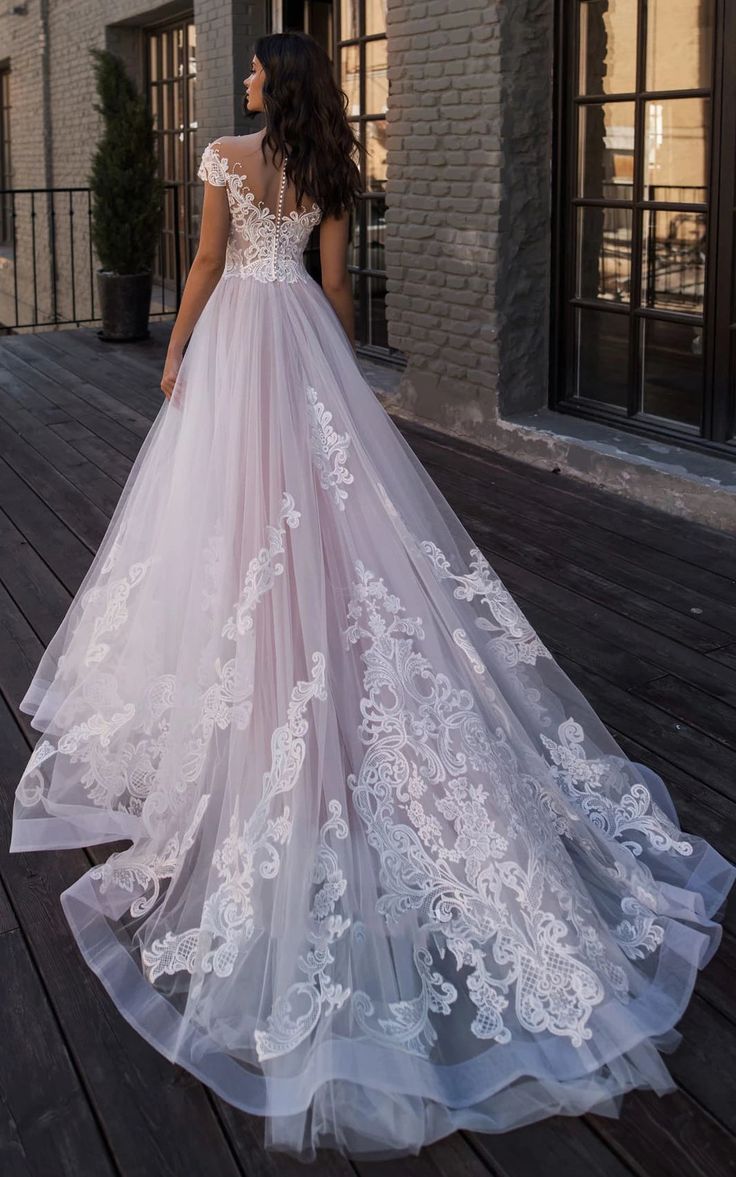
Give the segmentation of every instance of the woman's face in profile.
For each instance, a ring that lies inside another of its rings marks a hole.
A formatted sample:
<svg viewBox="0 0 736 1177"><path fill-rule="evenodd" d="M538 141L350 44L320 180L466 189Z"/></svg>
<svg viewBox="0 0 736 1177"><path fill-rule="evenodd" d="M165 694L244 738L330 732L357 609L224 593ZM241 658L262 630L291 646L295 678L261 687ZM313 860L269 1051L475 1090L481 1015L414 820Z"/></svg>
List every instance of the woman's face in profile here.
<svg viewBox="0 0 736 1177"><path fill-rule="evenodd" d="M248 110L256 112L262 110L262 89L265 78L265 72L263 67L258 58L254 54L251 64L251 73L245 78L243 83L246 91L246 104Z"/></svg>

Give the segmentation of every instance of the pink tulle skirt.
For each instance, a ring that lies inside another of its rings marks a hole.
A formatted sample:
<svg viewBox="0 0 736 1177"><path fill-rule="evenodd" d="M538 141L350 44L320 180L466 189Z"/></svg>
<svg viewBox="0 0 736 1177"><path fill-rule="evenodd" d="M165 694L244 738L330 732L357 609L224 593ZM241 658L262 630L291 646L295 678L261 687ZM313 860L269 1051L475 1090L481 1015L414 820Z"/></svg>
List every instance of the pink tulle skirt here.
<svg viewBox="0 0 736 1177"><path fill-rule="evenodd" d="M618 1115L623 1093L641 1086L665 1095L675 1086L660 1056L681 1041L676 1025L722 934L718 916L736 871L708 842L681 830L664 780L627 758L581 693L556 663L365 382L339 321L318 283L221 279L192 333L171 401L164 401L137 457L101 546L19 705L41 734L17 788L11 851L78 847L121 839L131 842L61 894L62 908L81 951L127 1020L166 1057L189 1069L228 1101L264 1117L265 1145L310 1161L322 1145L371 1160L410 1153L458 1128L497 1133L556 1113Z"/></svg>

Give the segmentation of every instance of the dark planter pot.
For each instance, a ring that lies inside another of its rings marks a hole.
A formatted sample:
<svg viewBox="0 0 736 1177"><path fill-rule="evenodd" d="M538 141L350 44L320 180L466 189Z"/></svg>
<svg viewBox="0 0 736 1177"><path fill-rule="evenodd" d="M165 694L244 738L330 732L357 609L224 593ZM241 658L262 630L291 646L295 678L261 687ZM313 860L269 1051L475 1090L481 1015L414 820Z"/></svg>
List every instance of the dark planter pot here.
<svg viewBox="0 0 736 1177"><path fill-rule="evenodd" d="M99 298L101 310L102 328L97 334L100 339L106 341L132 341L150 338L148 326L153 279L152 270L134 274L119 274L98 269L97 274Z"/></svg>

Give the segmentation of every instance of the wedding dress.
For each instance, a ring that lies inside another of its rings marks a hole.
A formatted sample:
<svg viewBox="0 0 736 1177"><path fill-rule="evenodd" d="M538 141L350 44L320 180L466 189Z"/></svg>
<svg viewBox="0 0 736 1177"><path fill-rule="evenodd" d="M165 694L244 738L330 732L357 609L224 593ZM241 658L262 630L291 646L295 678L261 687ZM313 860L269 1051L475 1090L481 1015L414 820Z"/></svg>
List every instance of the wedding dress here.
<svg viewBox="0 0 736 1177"><path fill-rule="evenodd" d="M702 838L683 832L662 777L627 758L585 698L552 657L364 380L346 334L320 285L306 271L302 252L322 214L317 204L295 206L291 186L255 152L245 172L234 139L207 145L198 176L227 190L231 221L224 272L194 328L170 401L164 401L138 454L99 550L19 705L41 733L16 790L12 852L131 841L64 891L60 903L83 955L130 1023L167 1058L187 1068L232 1104L263 1116L265 1145L310 1161L320 1145L372 1159L411 1153L458 1128L497 1133L553 1114L618 1116L624 1092L645 1086L662 1095L676 1087L661 1057L682 1041L676 1025L722 935L722 911L736 868Z"/></svg>

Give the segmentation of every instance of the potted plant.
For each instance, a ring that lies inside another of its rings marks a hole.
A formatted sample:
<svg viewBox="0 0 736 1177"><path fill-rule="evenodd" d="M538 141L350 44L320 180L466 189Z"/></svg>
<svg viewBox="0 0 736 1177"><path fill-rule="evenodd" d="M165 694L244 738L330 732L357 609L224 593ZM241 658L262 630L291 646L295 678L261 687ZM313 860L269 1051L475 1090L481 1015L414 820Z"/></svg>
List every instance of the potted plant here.
<svg viewBox="0 0 736 1177"><path fill-rule="evenodd" d="M160 229L164 187L157 175L157 160L152 120L143 97L137 93L122 60L111 52L94 47L89 50L93 56L99 104L93 106L103 117L104 129L92 161L89 180L92 196L92 239L100 264L97 275L103 329L97 333L102 340L127 341L147 338L155 251Z"/></svg>

